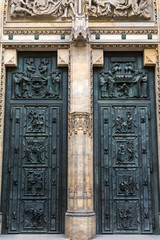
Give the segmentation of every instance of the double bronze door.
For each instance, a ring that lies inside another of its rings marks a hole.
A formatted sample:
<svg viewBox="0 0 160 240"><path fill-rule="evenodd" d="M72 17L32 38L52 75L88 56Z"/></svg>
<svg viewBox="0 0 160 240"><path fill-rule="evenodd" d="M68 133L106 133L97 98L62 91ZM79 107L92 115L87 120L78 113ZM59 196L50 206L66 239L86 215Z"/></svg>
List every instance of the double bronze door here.
<svg viewBox="0 0 160 240"><path fill-rule="evenodd" d="M3 200L2 204L3 218L3 233L64 233L64 221L65 215L67 194L66 189L67 135L67 69L59 69L56 62L57 60L56 53L36 53L20 53L18 57L18 68L7 69L6 96L5 130L4 153L3 184Z"/></svg>
<svg viewBox="0 0 160 240"><path fill-rule="evenodd" d="M158 190L157 186L158 182L157 178L158 168L157 148L156 125L156 113L154 89L154 69L143 67L143 56L139 53L122 53L105 53L105 63L103 68L94 70L94 154L95 194L95 206L97 217L97 233L121 233L125 234L130 233L156 233L158 229Z"/></svg>

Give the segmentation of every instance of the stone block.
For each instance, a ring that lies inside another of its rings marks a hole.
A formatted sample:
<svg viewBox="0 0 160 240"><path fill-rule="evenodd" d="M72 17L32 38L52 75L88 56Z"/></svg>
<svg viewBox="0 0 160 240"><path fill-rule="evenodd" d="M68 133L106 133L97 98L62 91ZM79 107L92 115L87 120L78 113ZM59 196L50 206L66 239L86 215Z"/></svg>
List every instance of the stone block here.
<svg viewBox="0 0 160 240"><path fill-rule="evenodd" d="M16 67L17 65L17 51L14 49L6 49L4 55L4 63L6 67Z"/></svg>
<svg viewBox="0 0 160 240"><path fill-rule="evenodd" d="M58 67L67 67L69 63L69 50L67 49L58 49L58 53L57 62Z"/></svg>
<svg viewBox="0 0 160 240"><path fill-rule="evenodd" d="M66 213L65 224L65 234L67 239L78 240L86 240L90 239L95 238L96 234L96 220L95 213L82 214L78 213Z"/></svg>
<svg viewBox="0 0 160 240"><path fill-rule="evenodd" d="M155 66L156 64L156 49L144 49L144 66Z"/></svg>
<svg viewBox="0 0 160 240"><path fill-rule="evenodd" d="M96 67L103 67L104 61L103 53L103 49L93 49L92 52L93 66Z"/></svg>

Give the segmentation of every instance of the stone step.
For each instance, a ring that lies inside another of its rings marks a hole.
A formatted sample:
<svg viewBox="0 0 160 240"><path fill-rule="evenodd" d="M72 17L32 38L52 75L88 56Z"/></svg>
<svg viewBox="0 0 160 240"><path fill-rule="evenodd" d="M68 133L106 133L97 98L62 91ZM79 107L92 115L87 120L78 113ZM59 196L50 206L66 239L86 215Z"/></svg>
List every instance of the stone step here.
<svg viewBox="0 0 160 240"><path fill-rule="evenodd" d="M16 235L9 234L7 235L0 235L0 240L49 240L53 239L58 240L66 239L64 235L54 234L50 234L46 235L42 234L34 234L20 235L22 234ZM96 240L160 240L160 235L112 235L106 234L108 235L97 235L95 239ZM78 238L76 239L78 240Z"/></svg>

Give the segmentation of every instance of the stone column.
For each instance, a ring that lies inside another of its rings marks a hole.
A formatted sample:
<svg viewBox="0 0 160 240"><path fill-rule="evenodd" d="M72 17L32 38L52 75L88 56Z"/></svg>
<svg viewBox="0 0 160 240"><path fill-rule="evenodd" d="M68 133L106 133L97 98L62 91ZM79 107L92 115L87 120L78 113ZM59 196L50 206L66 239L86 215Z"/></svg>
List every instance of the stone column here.
<svg viewBox="0 0 160 240"><path fill-rule="evenodd" d="M84 47L78 47L72 46L70 50L71 57L70 60L70 79L69 88L70 92L69 101L69 120L68 143L68 208L65 221L65 228L66 238L74 240L86 240L95 237L96 231L96 220L93 208L93 133L91 97L91 92L92 88L91 81L91 56L90 45L86 44Z"/></svg>

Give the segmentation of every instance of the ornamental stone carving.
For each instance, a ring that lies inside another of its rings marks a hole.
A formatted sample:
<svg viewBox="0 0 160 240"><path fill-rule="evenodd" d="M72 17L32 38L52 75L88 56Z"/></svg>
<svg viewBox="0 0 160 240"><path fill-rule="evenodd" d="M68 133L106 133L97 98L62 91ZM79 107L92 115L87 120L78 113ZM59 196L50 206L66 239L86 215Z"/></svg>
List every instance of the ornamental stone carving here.
<svg viewBox="0 0 160 240"><path fill-rule="evenodd" d="M141 1L133 0L112 0L108 1L104 0L85 0L84 9L85 12L88 13L89 16L98 17L102 16L115 18L116 17L132 17L137 16L142 17L146 19L150 19L152 17L151 16L147 7L148 5L148 0L139 0Z"/></svg>
<svg viewBox="0 0 160 240"><path fill-rule="evenodd" d="M13 17L22 16L22 17L26 15L33 17L36 16L45 16L60 17L64 18L69 17L73 14L75 14L75 11L74 0L56 0L58 1L52 0L11 0L10 3L10 17L15 18Z"/></svg>
<svg viewBox="0 0 160 240"><path fill-rule="evenodd" d="M80 132L82 131L84 135L89 134L89 136L92 136L92 121L91 114L86 112L74 112L69 115L69 134L70 136L75 135L77 135L79 131Z"/></svg>
<svg viewBox="0 0 160 240"><path fill-rule="evenodd" d="M75 43L76 46L84 46L89 40L90 35L88 25L88 16L85 14L79 15L77 14L73 16L72 27L71 38L71 42Z"/></svg>
<svg viewBox="0 0 160 240"><path fill-rule="evenodd" d="M94 17L111 17L109 18L136 17L150 19L152 14L148 8L151 8L151 4L150 0L108 0L80 0L78 4L83 6L80 15L85 13L89 16ZM50 17L59 18L57 17L65 18L75 16L77 12L75 0L10 0L10 17L12 18L28 16L31 17L37 17L41 16L46 17Z"/></svg>

